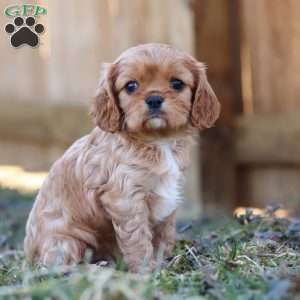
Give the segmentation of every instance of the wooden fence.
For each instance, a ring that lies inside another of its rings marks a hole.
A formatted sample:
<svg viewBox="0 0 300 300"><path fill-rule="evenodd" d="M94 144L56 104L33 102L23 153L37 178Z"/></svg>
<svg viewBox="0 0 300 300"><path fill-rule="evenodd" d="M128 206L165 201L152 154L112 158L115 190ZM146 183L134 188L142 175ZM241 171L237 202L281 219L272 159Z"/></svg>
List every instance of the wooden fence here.
<svg viewBox="0 0 300 300"><path fill-rule="evenodd" d="M45 170L75 138L89 131L91 124L87 113L89 101L96 87L100 63L113 60L123 50L133 45L146 42L165 42L194 54L208 65L208 77L222 104L222 116L215 128L202 134L200 151L194 151L194 161L200 157L199 164L194 164L188 175L187 196L201 203L206 211L228 211L239 205L263 206L269 200L286 201L290 206L299 207L300 191L300 123L297 110L300 105L300 86L299 82L300 66L300 2L296 0L202 0L92 0L88 1L52 0L48 1L35 1L48 9L48 14L38 20L46 26L46 32L41 37L41 46L35 50L27 47L17 50L10 47L7 34L2 30L0 34L0 164L18 164L34 170ZM10 21L6 16L0 15L0 28ZM12 3L7 0L1 0L0 11Z"/></svg>
<svg viewBox="0 0 300 300"><path fill-rule="evenodd" d="M1 0L0 5L0 57L1 61L0 76L0 164L20 165L32 171L47 170L53 161L59 157L66 147L79 137L88 132L92 126L88 113L89 104L96 87L101 63L112 61L126 48L142 43L151 42L168 43L194 54L194 27L193 14L189 2L180 0L132 0L128 1L118 0L101 0L79 1L67 0L31 1L47 8L48 14L37 19L45 26L46 30L41 37L41 45L35 49L24 47L15 50L11 47L8 36L4 30L5 24L13 20L1 14L8 5L17 4L22 5L24 1ZM196 213L200 210L198 163L188 173L186 197L198 204L192 208ZM196 162L198 155L196 149L193 155Z"/></svg>
<svg viewBox="0 0 300 300"><path fill-rule="evenodd" d="M209 131L203 135L203 162L202 166L204 198L207 210L223 208L227 210L239 205L263 206L270 202L279 202L291 207L300 209L300 149L299 145L300 131L300 86L299 82L300 66L300 2L296 0L246 0L226 1L198 1L197 10L198 17L197 47L198 55L203 57L210 67L209 76L223 104L223 115L215 131Z"/></svg>

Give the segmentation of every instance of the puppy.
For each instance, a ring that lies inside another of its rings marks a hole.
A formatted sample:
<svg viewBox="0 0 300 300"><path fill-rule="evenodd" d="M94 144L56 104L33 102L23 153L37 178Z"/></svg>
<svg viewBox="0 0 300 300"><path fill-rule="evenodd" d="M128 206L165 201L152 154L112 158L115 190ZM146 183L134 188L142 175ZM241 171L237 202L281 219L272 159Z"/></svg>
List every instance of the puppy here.
<svg viewBox="0 0 300 300"><path fill-rule="evenodd" d="M83 260L88 249L92 254L92 260L110 259L121 254L131 272L138 272L143 266L150 270L154 268L159 251L163 251L165 255L170 255L175 242L175 213L180 201L180 192L183 173L189 163L189 150L192 140L193 133L197 130L211 127L219 116L220 105L206 78L205 66L189 55L164 44L145 44L128 49L113 63L104 65L99 86L93 102L92 113L96 126L90 134L76 141L52 167L37 196L26 226L25 251L27 259L32 263L45 265L76 264Z"/></svg>

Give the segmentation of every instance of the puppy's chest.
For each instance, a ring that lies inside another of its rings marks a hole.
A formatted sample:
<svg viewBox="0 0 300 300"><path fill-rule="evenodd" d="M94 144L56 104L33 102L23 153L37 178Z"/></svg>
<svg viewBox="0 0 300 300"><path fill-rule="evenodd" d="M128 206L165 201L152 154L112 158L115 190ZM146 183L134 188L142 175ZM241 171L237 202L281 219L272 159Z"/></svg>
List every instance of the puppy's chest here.
<svg viewBox="0 0 300 300"><path fill-rule="evenodd" d="M182 174L175 156L171 149L170 145L161 145L162 159L159 167L159 171L151 173L152 179L152 186L150 192L154 195L154 199L151 199L149 204L152 215L153 220L157 221L161 221L167 217L177 208L180 203L181 187L182 178Z"/></svg>

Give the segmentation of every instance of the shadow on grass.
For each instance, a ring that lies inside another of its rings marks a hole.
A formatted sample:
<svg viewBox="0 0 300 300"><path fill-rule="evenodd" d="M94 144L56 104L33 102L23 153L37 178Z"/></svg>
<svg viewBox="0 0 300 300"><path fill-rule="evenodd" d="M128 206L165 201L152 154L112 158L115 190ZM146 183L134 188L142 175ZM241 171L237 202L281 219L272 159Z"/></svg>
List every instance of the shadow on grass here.
<svg viewBox="0 0 300 300"><path fill-rule="evenodd" d="M17 249L22 247L22 242L24 237L25 229L25 225L28 215L33 203L36 194L23 193L13 190L0 188L0 251L11 249Z"/></svg>

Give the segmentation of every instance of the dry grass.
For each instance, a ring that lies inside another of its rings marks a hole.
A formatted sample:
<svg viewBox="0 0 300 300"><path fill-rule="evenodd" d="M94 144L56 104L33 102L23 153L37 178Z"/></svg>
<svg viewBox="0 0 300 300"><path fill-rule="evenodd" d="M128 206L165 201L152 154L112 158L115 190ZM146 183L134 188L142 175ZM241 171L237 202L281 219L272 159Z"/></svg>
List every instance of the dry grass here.
<svg viewBox="0 0 300 300"><path fill-rule="evenodd" d="M77 267L35 270L29 268L24 261L22 246L26 216L32 203L33 195L26 195L3 189L0 193L0 299L107 299L111 300L124 299L175 299L221 299L262 299L266 300L287 299L300 299L300 221L274 217L275 208L269 208L263 216L255 216L249 211L234 219L205 220L194 222L188 227L185 222L179 228L181 240L177 243L173 256L163 263L162 267L152 274L144 275L136 275L125 272L126 268L122 262L118 262L114 268L96 265L83 264Z"/></svg>

